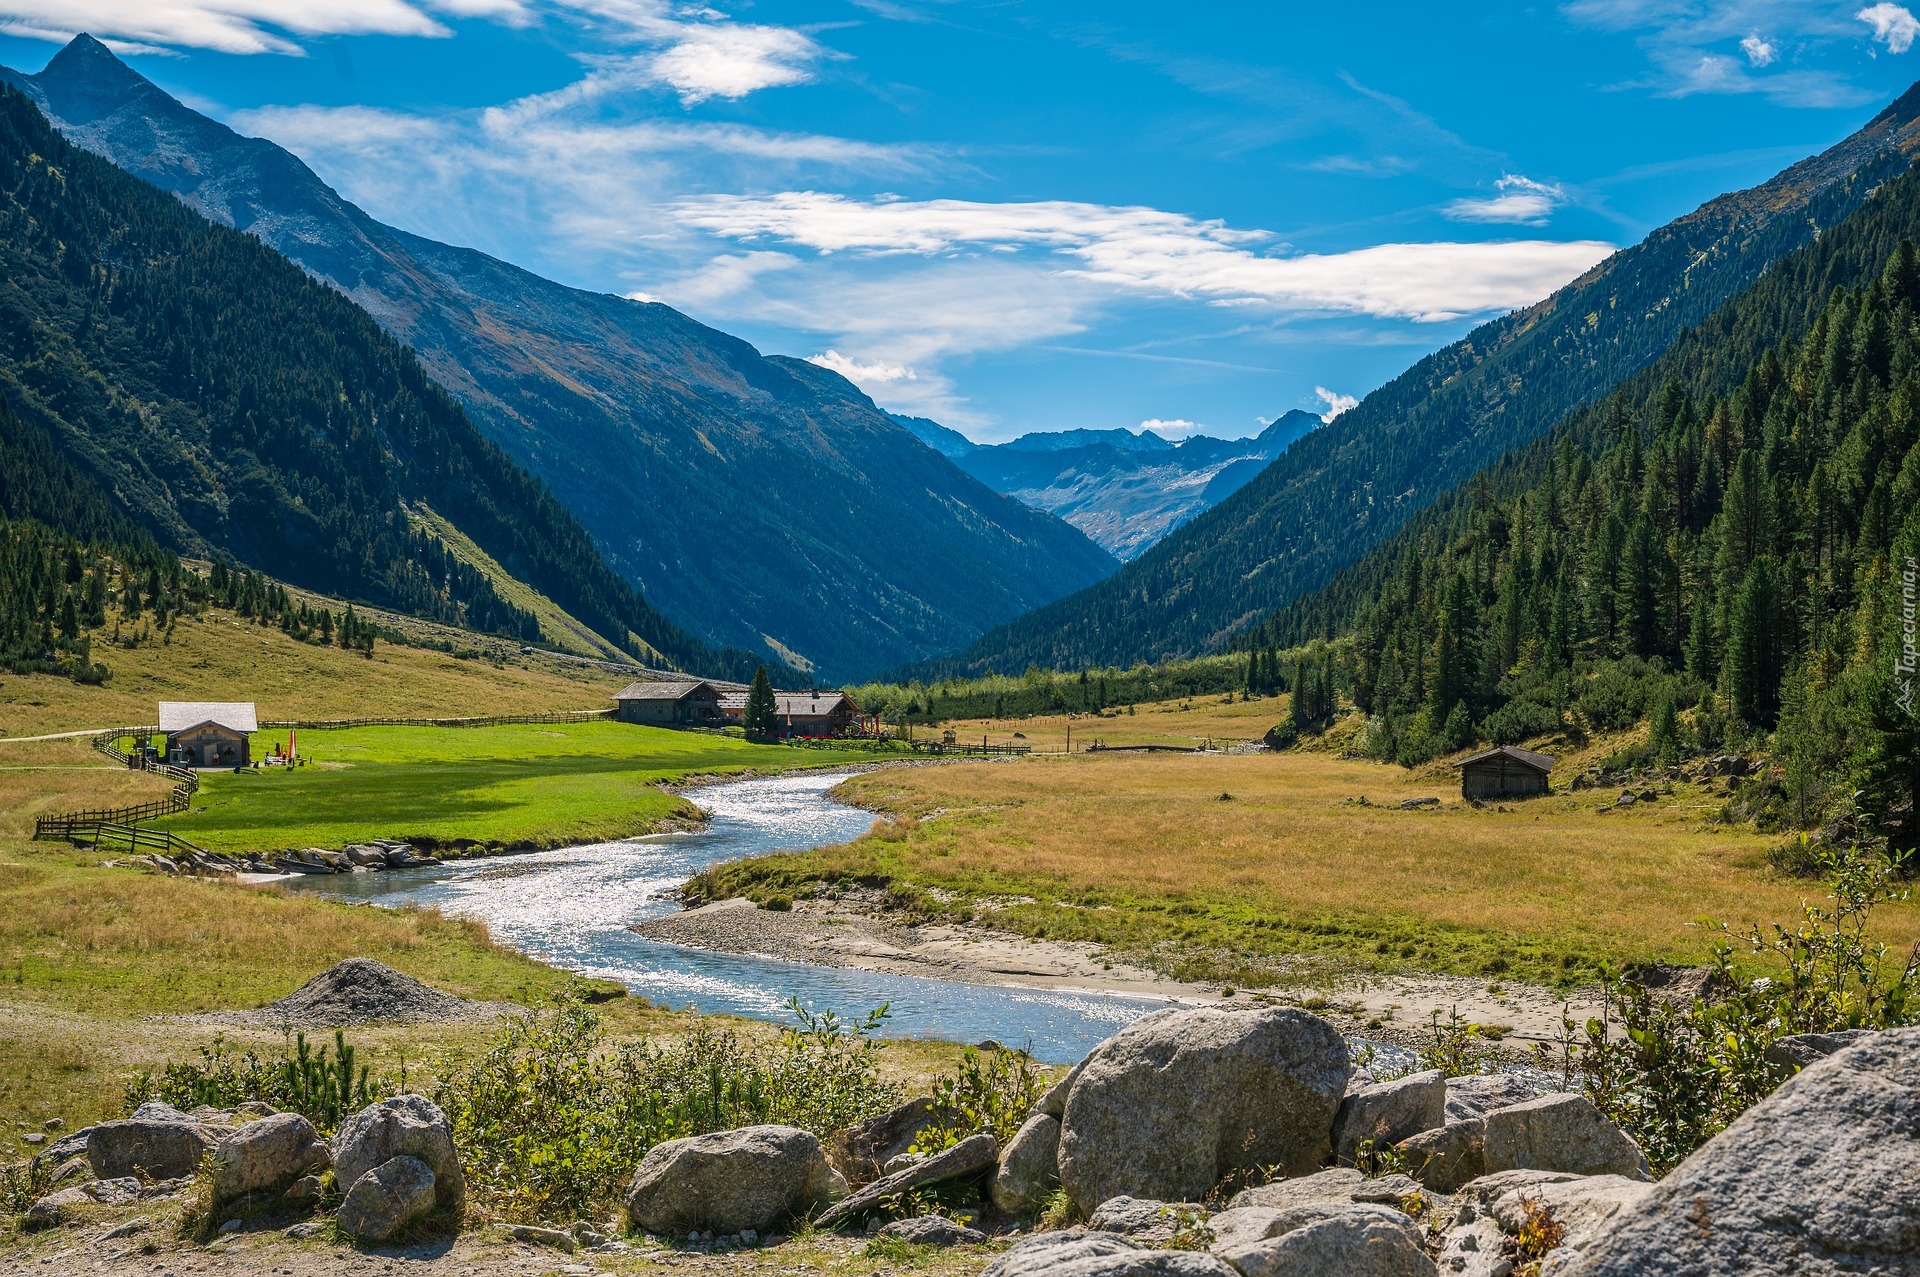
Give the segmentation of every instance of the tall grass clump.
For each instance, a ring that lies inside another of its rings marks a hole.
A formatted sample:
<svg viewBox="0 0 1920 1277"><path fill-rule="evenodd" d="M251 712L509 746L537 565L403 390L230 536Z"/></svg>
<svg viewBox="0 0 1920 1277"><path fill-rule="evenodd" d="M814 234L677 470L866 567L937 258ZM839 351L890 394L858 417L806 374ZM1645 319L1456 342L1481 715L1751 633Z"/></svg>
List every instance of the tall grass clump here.
<svg viewBox="0 0 1920 1277"><path fill-rule="evenodd" d="M749 1041L732 1031L701 1022L686 1036L663 1044L646 1039L608 1044L600 1016L579 1000L563 999L554 1009L510 1020L500 1044L445 1076L434 1096L451 1120L474 1202L502 1219L539 1222L591 1217L617 1200L645 1151L663 1140L758 1123L795 1125L822 1136L892 1107L900 1099L896 1088L879 1077L876 1030L887 1016L885 1007L851 1024L789 1004L799 1023L772 1041Z"/></svg>
<svg viewBox="0 0 1920 1277"><path fill-rule="evenodd" d="M1752 931L1716 946L1712 984L1725 991L1681 1006L1663 1002L1638 985L1622 982L1609 986L1605 1016L1586 1021L1580 1064L1587 1096L1636 1137L1655 1172L1663 1174L1778 1086L1784 1070L1765 1058L1766 1048L1784 1036L1854 1029L1884 1029L1915 1023L1920 1010L1920 944L1902 956L1868 937L1869 924L1876 905L1907 899L1910 889L1900 884L1896 866L1882 852L1817 852L1830 881L1829 904L1803 902L1800 922ZM1735 943L1766 974L1746 974L1734 968Z"/></svg>

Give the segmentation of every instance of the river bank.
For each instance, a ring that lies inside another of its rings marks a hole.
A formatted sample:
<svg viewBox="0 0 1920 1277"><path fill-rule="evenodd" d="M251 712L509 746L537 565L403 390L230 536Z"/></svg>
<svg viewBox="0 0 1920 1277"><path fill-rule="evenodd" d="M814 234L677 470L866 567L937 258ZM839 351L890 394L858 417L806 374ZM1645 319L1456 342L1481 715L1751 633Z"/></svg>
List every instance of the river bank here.
<svg viewBox="0 0 1920 1277"><path fill-rule="evenodd" d="M1333 1020L1348 1034L1411 1048L1431 1043L1434 1019L1478 1025L1488 1046L1508 1058L1531 1057L1536 1044L1552 1047L1560 1041L1563 1017L1579 1023L1601 1011L1598 986L1580 987L1564 997L1549 989L1466 976L1340 971L1324 963L1303 963L1285 985L1253 990L1176 979L1144 963L1085 942L1033 939L977 923L917 921L887 907L887 897L878 889L853 887L772 910L745 898L726 899L635 923L631 930L652 940L712 952L978 985L1187 1003L1276 1001L1305 1007Z"/></svg>

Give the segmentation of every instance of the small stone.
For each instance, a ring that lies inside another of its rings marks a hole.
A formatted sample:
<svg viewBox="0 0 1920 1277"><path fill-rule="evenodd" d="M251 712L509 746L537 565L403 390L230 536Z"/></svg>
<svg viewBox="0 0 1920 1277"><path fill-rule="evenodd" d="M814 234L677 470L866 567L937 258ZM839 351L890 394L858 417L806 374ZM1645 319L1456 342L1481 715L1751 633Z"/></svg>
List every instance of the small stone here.
<svg viewBox="0 0 1920 1277"><path fill-rule="evenodd" d="M49 1119L43 1123L43 1130L50 1132L55 1132L63 1130L65 1126L64 1119L57 1117Z"/></svg>
<svg viewBox="0 0 1920 1277"><path fill-rule="evenodd" d="M326 1222L317 1220L298 1223L285 1230L285 1236L298 1240L303 1240L319 1235L325 1231L327 1227Z"/></svg>
<svg viewBox="0 0 1920 1277"><path fill-rule="evenodd" d="M233 1218L223 1222L216 1230L217 1235L228 1235L237 1233L243 1229L244 1225L243 1221L237 1218Z"/></svg>
<svg viewBox="0 0 1920 1277"><path fill-rule="evenodd" d="M959 1224L952 1220L938 1216L922 1216L890 1222L879 1229L877 1236L895 1238L912 1244L944 1247L985 1242L985 1235L977 1230Z"/></svg>
<svg viewBox="0 0 1920 1277"><path fill-rule="evenodd" d="M520 1242L551 1247L572 1255L579 1242L573 1234L557 1229L515 1224L507 1226L506 1231L511 1238Z"/></svg>
<svg viewBox="0 0 1920 1277"><path fill-rule="evenodd" d="M316 1200L321 1196L323 1190L320 1178L313 1175L306 1175L294 1181L282 1195L283 1199L292 1202L308 1202Z"/></svg>
<svg viewBox="0 0 1920 1277"><path fill-rule="evenodd" d="M29 1145L37 1146L46 1143L47 1137L44 1133L34 1132L22 1136L23 1141Z"/></svg>

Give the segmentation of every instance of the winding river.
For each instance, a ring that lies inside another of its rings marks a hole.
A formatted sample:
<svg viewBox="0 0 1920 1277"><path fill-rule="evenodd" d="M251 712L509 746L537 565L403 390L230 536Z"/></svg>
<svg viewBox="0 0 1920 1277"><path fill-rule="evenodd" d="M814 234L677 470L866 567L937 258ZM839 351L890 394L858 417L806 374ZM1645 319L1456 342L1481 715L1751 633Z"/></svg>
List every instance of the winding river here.
<svg viewBox="0 0 1920 1277"><path fill-rule="evenodd" d="M651 940L628 929L633 923L675 911L670 890L701 869L728 860L846 842L869 829L873 815L830 799L827 792L848 775L812 773L723 783L688 792L687 796L712 815L704 830L462 862L436 868L293 879L285 888L389 906L418 905L486 923L496 939L547 963L588 976L613 980L660 1005L788 1022L787 1000L796 997L811 1010L855 1018L886 1002L892 1008L885 1034L972 1042L987 1038L1025 1047L1045 1063L1071 1063L1125 1024L1166 1002L1091 993L978 985L705 951Z"/></svg>

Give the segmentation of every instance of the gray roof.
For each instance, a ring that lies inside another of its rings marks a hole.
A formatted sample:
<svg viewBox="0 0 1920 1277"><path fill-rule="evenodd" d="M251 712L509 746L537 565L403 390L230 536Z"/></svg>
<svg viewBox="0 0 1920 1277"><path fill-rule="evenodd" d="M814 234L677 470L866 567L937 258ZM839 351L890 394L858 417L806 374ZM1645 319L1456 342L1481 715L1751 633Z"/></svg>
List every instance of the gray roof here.
<svg viewBox="0 0 1920 1277"><path fill-rule="evenodd" d="M159 702L158 725L161 732L170 735L210 723L243 733L252 733L258 730L255 704L250 702L236 703L206 702Z"/></svg>
<svg viewBox="0 0 1920 1277"><path fill-rule="evenodd" d="M1511 746L1501 746L1471 756L1452 765L1457 768L1463 767L1502 755L1543 772L1549 772L1556 762L1552 756Z"/></svg>
<svg viewBox="0 0 1920 1277"><path fill-rule="evenodd" d="M612 698L617 701L642 700L656 700L679 701L697 689L705 687L711 692L712 688L703 681L642 681L632 683Z"/></svg>
<svg viewBox="0 0 1920 1277"><path fill-rule="evenodd" d="M776 711L782 716L812 717L832 714L842 702L849 710L857 713L857 706L842 693L836 691L808 692L775 691ZM720 706L726 710L744 711L746 691L722 691L719 697Z"/></svg>

